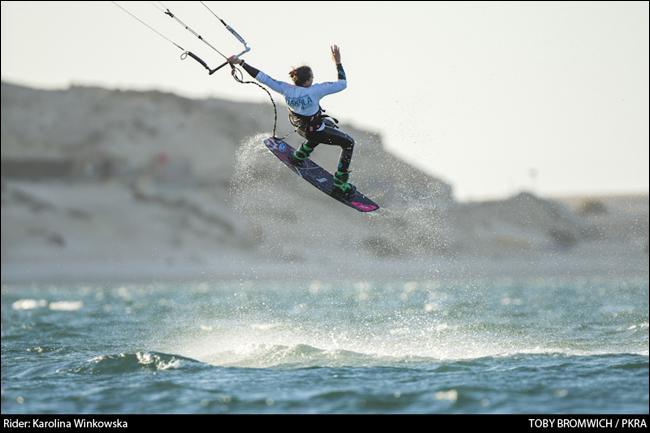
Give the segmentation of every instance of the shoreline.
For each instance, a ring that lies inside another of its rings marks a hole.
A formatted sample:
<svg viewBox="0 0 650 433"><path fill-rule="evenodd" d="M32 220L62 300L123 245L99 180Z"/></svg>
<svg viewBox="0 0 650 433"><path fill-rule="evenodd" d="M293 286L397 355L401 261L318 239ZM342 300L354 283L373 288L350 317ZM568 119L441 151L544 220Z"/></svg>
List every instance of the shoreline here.
<svg viewBox="0 0 650 433"><path fill-rule="evenodd" d="M587 278L614 277L649 278L648 255L635 255L631 254L607 256L591 254L562 253L558 254L530 254L497 258L476 256L416 258L411 260L397 259L383 259L351 263L325 261L321 263L285 262L243 256L207 263L195 263L177 260L160 261L136 259L110 263L101 259L28 261L6 263L2 265L1 284L92 283L118 284L126 283L192 282L222 280L282 280L305 281L324 280L331 281L357 279L367 281L378 280L434 280L523 279L556 277Z"/></svg>

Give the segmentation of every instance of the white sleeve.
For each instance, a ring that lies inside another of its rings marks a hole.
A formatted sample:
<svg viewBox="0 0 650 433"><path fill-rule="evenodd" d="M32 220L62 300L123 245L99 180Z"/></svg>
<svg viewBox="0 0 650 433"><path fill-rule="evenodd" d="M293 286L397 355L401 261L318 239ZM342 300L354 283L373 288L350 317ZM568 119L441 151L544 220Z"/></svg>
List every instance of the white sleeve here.
<svg viewBox="0 0 650 433"><path fill-rule="evenodd" d="M294 87L285 82L279 81L272 78L264 73L260 71L255 78L261 83L266 85L273 90L285 96L290 88Z"/></svg>
<svg viewBox="0 0 650 433"><path fill-rule="evenodd" d="M326 82L314 85L315 89L314 89L319 95L321 97L325 96L330 94L337 93L343 90L347 87L347 80L339 80L335 82Z"/></svg>

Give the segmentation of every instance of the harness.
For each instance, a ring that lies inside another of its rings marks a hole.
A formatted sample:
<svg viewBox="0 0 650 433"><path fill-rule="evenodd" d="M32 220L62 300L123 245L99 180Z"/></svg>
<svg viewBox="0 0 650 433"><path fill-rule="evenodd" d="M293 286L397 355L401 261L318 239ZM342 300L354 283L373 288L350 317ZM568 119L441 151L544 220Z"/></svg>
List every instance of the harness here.
<svg viewBox="0 0 650 433"><path fill-rule="evenodd" d="M327 126L331 126L338 129L337 125L339 122L337 118L324 114L326 111L319 106L319 110L313 115L309 116L301 115L290 110L289 111L289 120L292 126L293 126L304 133L312 133L319 130L324 122Z"/></svg>

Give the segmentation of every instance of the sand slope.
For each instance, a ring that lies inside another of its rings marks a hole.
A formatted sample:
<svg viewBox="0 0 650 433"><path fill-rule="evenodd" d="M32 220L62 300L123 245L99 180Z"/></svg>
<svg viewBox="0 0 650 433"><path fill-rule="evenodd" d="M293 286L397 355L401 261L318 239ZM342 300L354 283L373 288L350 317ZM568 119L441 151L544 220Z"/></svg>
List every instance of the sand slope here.
<svg viewBox="0 0 650 433"><path fill-rule="evenodd" d="M451 186L408 165L385 150L377 134L342 125L356 140L353 182L382 205L380 213L363 215L340 205L295 177L264 148L260 140L269 134L273 114L270 105L237 103L223 100L192 100L158 92L129 92L77 87L60 91L43 91L2 83L2 280L113 278L176 277L277 272L280 262L293 271L343 273L351 271L437 274L442 268L464 270L492 267L496 272L520 269L523 262L533 270L546 266L602 267L601 262L620 272L647 272L648 226L648 197L543 199L524 192L501 202L459 203L454 200ZM339 149L321 145L313 159L330 169L335 167ZM280 131L289 132L284 109L280 107ZM296 145L300 139L295 133L288 140Z"/></svg>

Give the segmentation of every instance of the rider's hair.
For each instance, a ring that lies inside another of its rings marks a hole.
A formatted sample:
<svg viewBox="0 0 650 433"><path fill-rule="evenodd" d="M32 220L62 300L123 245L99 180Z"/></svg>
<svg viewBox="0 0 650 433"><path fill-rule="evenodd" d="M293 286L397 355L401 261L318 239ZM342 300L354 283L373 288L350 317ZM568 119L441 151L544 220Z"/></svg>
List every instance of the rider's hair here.
<svg viewBox="0 0 650 433"><path fill-rule="evenodd" d="M302 66L292 69L289 73L289 75L293 81L296 86L301 86L307 82L313 75L311 68L308 66Z"/></svg>

